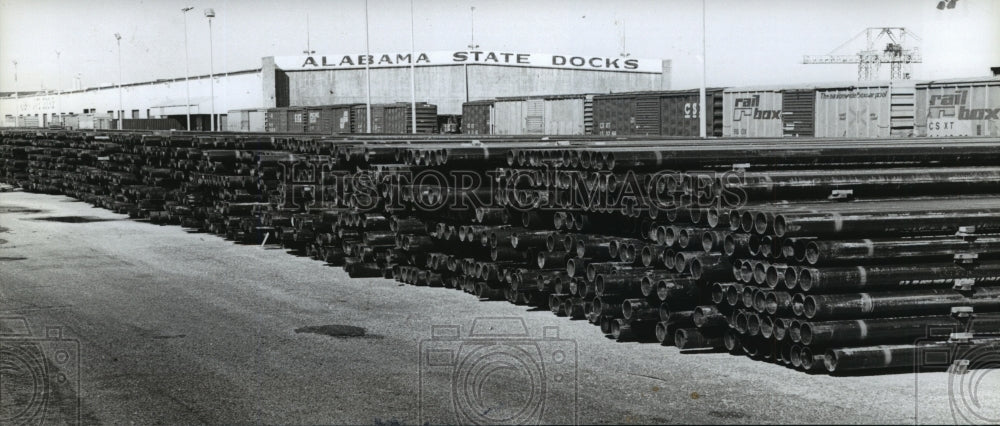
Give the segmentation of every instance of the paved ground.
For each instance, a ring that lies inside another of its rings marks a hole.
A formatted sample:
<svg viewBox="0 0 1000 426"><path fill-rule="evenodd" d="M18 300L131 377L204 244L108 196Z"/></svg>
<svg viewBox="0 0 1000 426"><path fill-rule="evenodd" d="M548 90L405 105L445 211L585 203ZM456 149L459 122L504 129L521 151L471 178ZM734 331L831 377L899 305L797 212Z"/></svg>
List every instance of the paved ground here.
<svg viewBox="0 0 1000 426"><path fill-rule="evenodd" d="M950 390L946 373L902 374L862 377L811 376L782 367L724 354L686 354L654 344L611 343L592 326L501 302L477 302L469 295L452 290L403 286L385 279L350 279L339 269L272 249L231 244L215 236L138 222L63 197L11 192L0 193L0 310L7 349L27 338L27 331L42 342L0 362L0 422L16 415L42 415L59 423L79 418L88 423L380 423L454 423L529 419L540 414L544 423L764 423L934 423L960 422L1000 420L1000 370L951 381L968 387L963 395ZM510 335L523 320L531 337L511 346L522 353L476 351L484 347L466 338L476 317L509 317L514 323L480 320L475 333ZM433 325L458 325L462 338L432 340ZM328 332L350 334L364 327L364 337L337 337L295 330L333 324ZM71 223L37 219L86 215L106 221ZM542 338L543 327L557 327L558 338ZM26 365L34 365L44 373L33 377Z"/></svg>

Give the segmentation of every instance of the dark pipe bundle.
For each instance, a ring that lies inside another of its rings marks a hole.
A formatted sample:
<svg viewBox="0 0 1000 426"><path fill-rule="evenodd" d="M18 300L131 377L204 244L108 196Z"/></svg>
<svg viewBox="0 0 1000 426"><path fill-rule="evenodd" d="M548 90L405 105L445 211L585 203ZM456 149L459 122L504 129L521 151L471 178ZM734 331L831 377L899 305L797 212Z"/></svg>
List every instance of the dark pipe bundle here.
<svg viewBox="0 0 1000 426"><path fill-rule="evenodd" d="M1000 141L990 138L863 140L794 139L691 140L494 138L477 140L435 136L343 137L124 132L7 131L0 132L0 180L34 191L67 195L141 219L198 229L246 244L276 244L344 269L353 277L390 277L408 284L460 289L481 299L544 307L561 316L588 321L618 341L649 341L689 349L717 349L812 372L890 371L910 367L924 348L950 348L953 362L998 344L1000 321Z"/></svg>

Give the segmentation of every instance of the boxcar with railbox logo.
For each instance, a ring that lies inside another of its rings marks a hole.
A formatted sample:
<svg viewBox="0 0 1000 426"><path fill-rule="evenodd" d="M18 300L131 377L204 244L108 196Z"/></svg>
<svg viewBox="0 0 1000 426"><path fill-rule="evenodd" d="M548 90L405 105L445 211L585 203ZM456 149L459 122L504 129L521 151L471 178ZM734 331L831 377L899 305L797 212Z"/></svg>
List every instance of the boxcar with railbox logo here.
<svg viewBox="0 0 1000 426"><path fill-rule="evenodd" d="M955 136L987 136L996 137L1000 136L1000 77L973 78L941 80L919 83L916 87L916 104L915 131L918 136L940 137Z"/></svg>
<svg viewBox="0 0 1000 426"><path fill-rule="evenodd" d="M784 125L782 121L783 91L793 89L803 89L800 87L767 87L728 88L723 91L723 137L784 137Z"/></svg>

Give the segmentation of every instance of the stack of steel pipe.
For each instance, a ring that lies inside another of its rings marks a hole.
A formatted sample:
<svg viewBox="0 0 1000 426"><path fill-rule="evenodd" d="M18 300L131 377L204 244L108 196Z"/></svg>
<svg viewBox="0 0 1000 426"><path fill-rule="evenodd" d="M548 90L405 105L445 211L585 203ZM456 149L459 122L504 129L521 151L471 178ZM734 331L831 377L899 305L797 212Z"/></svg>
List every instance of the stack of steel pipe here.
<svg viewBox="0 0 1000 426"><path fill-rule="evenodd" d="M590 322L618 341L655 341L681 349L726 350L812 372L886 371L911 366L921 348L962 347L955 358L997 343L1000 316L1000 141L989 138L871 141L813 139L697 141L679 139L598 141L591 138L541 140L525 137L470 139L447 137L318 137L187 133L23 131L0 131L0 179L33 191L67 195L144 220L199 229L242 243L273 244L345 269L352 277L384 276L415 285L461 289L483 300L502 300L548 308L557 315Z"/></svg>

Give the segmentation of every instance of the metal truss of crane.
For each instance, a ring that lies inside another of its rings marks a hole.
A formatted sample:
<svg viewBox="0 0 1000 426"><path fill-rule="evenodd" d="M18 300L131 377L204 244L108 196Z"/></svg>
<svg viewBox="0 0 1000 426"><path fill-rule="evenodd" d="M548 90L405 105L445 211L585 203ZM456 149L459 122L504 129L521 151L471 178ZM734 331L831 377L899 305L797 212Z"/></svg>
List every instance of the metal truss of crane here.
<svg viewBox="0 0 1000 426"><path fill-rule="evenodd" d="M890 80L909 79L909 64L923 62L918 47L906 48L906 39L909 35L919 41L918 36L902 27L870 27L860 33L826 55L803 55L803 64L858 64L858 81L869 81L878 79L882 64L890 64ZM852 55L836 54L838 50L860 38L863 34L867 40L866 49ZM886 41L885 48L876 49L876 45Z"/></svg>

